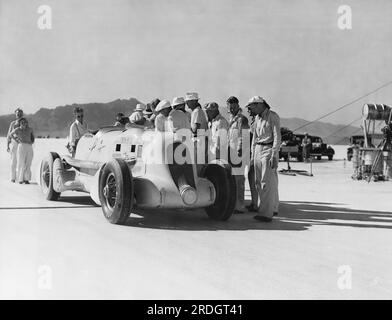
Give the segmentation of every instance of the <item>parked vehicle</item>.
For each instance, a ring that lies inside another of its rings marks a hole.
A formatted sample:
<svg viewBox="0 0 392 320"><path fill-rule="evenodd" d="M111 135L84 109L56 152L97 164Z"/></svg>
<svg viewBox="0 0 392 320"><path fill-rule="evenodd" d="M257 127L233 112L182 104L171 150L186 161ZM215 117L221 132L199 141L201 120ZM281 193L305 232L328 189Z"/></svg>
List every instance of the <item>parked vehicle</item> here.
<svg viewBox="0 0 392 320"><path fill-rule="evenodd" d="M321 160L323 156L328 157L328 160L332 160L335 153L334 149L330 146L323 142L322 138L317 136L310 136L310 138L312 142L312 146L311 155L315 157L316 157L317 160Z"/></svg>
<svg viewBox="0 0 392 320"><path fill-rule="evenodd" d="M281 129L282 143L279 152L279 158L285 160L286 162L290 153L290 157L296 158L298 162L302 162L303 160L302 145L301 147L302 140L288 128L282 127ZM292 147L290 148L284 148L286 147ZM287 151L290 150L290 152Z"/></svg>

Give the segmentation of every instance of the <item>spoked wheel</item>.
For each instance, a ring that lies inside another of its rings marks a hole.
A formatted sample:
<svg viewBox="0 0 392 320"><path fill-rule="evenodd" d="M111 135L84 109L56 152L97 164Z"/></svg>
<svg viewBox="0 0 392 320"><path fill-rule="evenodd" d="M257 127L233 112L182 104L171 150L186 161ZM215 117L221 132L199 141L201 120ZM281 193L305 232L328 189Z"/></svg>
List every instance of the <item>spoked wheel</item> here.
<svg viewBox="0 0 392 320"><path fill-rule="evenodd" d="M203 168L202 176L210 181L214 186L216 195L214 204L204 209L211 219L223 221L228 220L233 213L236 203L236 184L235 179L228 169L216 164L210 164Z"/></svg>
<svg viewBox="0 0 392 320"><path fill-rule="evenodd" d="M53 188L53 181L54 177L53 166L54 161L60 157L57 153L52 152L50 153L49 153L47 157L42 160L40 170L40 184L41 190L47 200L49 200L54 201L58 199L60 195L60 193L55 191Z"/></svg>
<svg viewBox="0 0 392 320"><path fill-rule="evenodd" d="M129 216L133 203L133 180L131 172L126 163L120 159L114 159L106 164L101 173L99 181L99 196L105 218L111 223L116 224L124 224Z"/></svg>
<svg viewBox="0 0 392 320"><path fill-rule="evenodd" d="M116 198L117 198L116 181L115 175L112 173L110 173L106 180L105 185L103 189L103 194L105 198L106 205L110 210L114 210L115 206Z"/></svg>

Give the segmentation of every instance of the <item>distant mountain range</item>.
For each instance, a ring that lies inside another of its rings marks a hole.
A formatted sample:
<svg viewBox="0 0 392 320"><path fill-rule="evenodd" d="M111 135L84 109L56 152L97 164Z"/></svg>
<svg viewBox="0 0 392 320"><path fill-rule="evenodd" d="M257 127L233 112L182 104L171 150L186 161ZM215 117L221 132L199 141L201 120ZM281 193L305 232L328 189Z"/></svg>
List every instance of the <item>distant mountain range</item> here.
<svg viewBox="0 0 392 320"><path fill-rule="evenodd" d="M73 111L74 107L82 107L85 112L85 118L90 128L92 129L113 124L115 121L115 116L118 112L122 112L127 116L135 109L136 105L139 101L133 97L129 99L119 99L106 103L98 103L76 104L61 106L56 107L52 109L44 108L39 109L36 113L25 115L34 130L36 136L67 137L69 126L73 120ZM361 134L361 130L357 127L331 124L332 123L316 122L312 123L307 126L296 131L295 130L310 122L299 118L281 118L281 125L299 133L307 132L311 135L316 135L322 137L324 141L330 144L348 144L349 137L354 134ZM0 136L6 136L10 122L14 119L14 114L0 116ZM225 117L229 117L225 109L222 113Z"/></svg>

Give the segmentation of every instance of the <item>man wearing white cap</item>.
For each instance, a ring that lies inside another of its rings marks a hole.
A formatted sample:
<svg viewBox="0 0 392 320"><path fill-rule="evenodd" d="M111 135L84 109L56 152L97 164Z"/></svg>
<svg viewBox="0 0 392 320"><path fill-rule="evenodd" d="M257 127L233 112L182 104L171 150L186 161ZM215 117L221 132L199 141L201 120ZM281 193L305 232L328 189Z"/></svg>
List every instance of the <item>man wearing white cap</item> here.
<svg viewBox="0 0 392 320"><path fill-rule="evenodd" d="M175 97L172 102L172 105L171 105L173 109L170 113L168 118L170 130L175 133L176 132L182 129L189 129L191 128L190 123L190 115L185 109L185 101L183 97Z"/></svg>
<svg viewBox="0 0 392 320"><path fill-rule="evenodd" d="M163 100L161 101L160 101L155 110L156 114L157 112L158 114L155 119L155 127L156 131L164 132L170 130L168 123L168 116L172 109L171 108L170 102L167 100Z"/></svg>
<svg viewBox="0 0 392 320"><path fill-rule="evenodd" d="M129 117L129 122L133 124L144 125L145 121L144 114L143 116L143 112L145 109L145 105L141 103L138 103L136 106L135 110Z"/></svg>
<svg viewBox="0 0 392 320"><path fill-rule="evenodd" d="M202 134L208 130L208 125L207 121L206 116L203 111L200 104L198 103L199 98L197 93L187 93L185 98L186 104L191 111L191 129L195 136ZM197 130L201 130L198 134Z"/></svg>
<svg viewBox="0 0 392 320"><path fill-rule="evenodd" d="M193 135L197 138L195 141L195 151L197 155L196 157L198 164L205 164L208 157L208 143L207 139L208 131L208 124L206 116L203 111L198 101L199 99L198 94L194 92L190 93L186 93L185 99L187 107L191 110L191 128Z"/></svg>
<svg viewBox="0 0 392 320"><path fill-rule="evenodd" d="M277 214L279 202L278 187L278 177L277 173L278 161L278 155L281 142L280 125L280 118L275 112L271 111L269 106L261 96L254 96L249 101L247 105L251 116L255 116L255 122L254 133L252 143L252 160L254 161L255 179L256 188L258 193L258 213L254 218L259 221L266 222L271 222L274 215Z"/></svg>

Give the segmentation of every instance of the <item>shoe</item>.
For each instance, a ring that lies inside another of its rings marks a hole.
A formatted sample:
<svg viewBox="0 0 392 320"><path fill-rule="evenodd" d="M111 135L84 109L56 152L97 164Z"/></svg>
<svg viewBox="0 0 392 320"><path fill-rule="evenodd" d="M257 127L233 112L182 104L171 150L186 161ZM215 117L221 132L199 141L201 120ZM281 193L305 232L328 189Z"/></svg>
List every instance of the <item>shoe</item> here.
<svg viewBox="0 0 392 320"><path fill-rule="evenodd" d="M278 212L273 212L273 216L278 216Z"/></svg>
<svg viewBox="0 0 392 320"><path fill-rule="evenodd" d="M25 181L24 183L26 184L30 184L29 181Z"/></svg>
<svg viewBox="0 0 392 320"><path fill-rule="evenodd" d="M244 211L243 210L239 210L235 209L233 213L236 214L244 214Z"/></svg>
<svg viewBox="0 0 392 320"><path fill-rule="evenodd" d="M271 218L266 217L262 216L260 216L256 215L255 217L254 215L254 219L258 221L265 222L272 222L273 219Z"/></svg>
<svg viewBox="0 0 392 320"><path fill-rule="evenodd" d="M253 204L251 204L245 207L249 212L256 212L258 211L256 206Z"/></svg>
<svg viewBox="0 0 392 320"><path fill-rule="evenodd" d="M23 184L25 182L21 181L20 180L19 184Z"/></svg>
<svg viewBox="0 0 392 320"><path fill-rule="evenodd" d="M15 183L15 180L13 179L12 178L11 183Z"/></svg>

